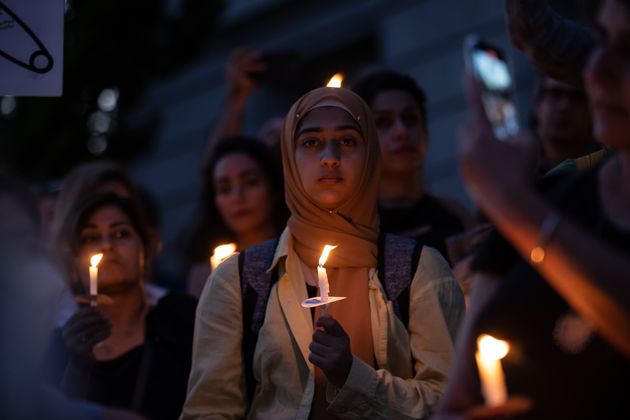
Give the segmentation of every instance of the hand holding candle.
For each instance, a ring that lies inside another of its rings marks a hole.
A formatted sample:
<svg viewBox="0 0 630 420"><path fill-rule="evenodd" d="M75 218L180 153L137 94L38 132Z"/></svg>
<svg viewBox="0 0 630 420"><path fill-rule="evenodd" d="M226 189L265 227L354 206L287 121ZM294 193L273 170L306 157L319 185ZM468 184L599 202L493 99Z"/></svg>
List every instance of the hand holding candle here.
<svg viewBox="0 0 630 420"><path fill-rule="evenodd" d="M93 307L97 305L98 285L98 265L103 257L103 253L99 253L92 256L90 260L89 273L89 283L90 305Z"/></svg>
<svg viewBox="0 0 630 420"><path fill-rule="evenodd" d="M477 342L478 349L475 355L479 373L482 393L485 399L487 406L491 407L503 405L507 402L507 392L504 375L501 363L501 359L505 357L509 351L509 346L506 341L498 340L488 334L483 334L478 337Z"/></svg>

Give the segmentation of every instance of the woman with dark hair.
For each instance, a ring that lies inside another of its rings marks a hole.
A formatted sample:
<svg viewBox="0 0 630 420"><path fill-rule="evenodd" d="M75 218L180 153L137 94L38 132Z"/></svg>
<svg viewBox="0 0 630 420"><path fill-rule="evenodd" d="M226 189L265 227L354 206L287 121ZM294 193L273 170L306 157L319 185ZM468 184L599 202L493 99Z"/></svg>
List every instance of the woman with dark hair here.
<svg viewBox="0 0 630 420"><path fill-rule="evenodd" d="M65 176L60 190L56 200L50 230L51 243L54 248L59 243L62 227L69 213L76 202L88 195L96 193L112 192L122 197L128 197L134 194L136 188L124 169L115 162L103 160L84 163L76 167Z"/></svg>
<svg viewBox="0 0 630 420"><path fill-rule="evenodd" d="M84 305L54 334L48 358L60 368L52 374L69 395L106 405L131 409L153 419L161 418L170 419L177 418L184 400L191 354L192 332L196 302L189 296L169 293L152 306L147 303L143 287L146 274L145 269L152 258L152 235L145 216L134 201L111 194L91 195L78 202L70 212L61 232L62 244L74 293L84 301L89 282L88 268L91 255L103 253L98 272L98 307Z"/></svg>
<svg viewBox="0 0 630 420"><path fill-rule="evenodd" d="M188 280L188 291L195 296L199 296L210 272L209 258L216 246L227 243L234 243L239 250L278 236L286 222L288 212L284 203L284 196L280 166L270 149L257 139L246 137L235 137L226 139L218 145L202 179L202 188L196 225L192 227L188 254L192 261L192 265Z"/></svg>
<svg viewBox="0 0 630 420"><path fill-rule="evenodd" d="M0 290L0 375L0 418L100 419L139 420L140 416L115 408L105 408L96 404L72 400L46 382L42 376L42 359L54 325L55 314L66 284L65 280L54 264L43 243L35 198L21 180L0 168Z"/></svg>

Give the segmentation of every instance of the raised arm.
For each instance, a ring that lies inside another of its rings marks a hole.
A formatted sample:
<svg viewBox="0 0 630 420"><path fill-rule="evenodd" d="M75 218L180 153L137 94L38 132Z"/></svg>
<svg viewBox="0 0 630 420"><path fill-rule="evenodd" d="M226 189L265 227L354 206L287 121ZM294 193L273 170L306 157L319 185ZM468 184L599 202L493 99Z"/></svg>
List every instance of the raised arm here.
<svg viewBox="0 0 630 420"><path fill-rule="evenodd" d="M545 246L544 260L534 266L554 289L612 345L630 358L630 282L627 277L630 272L630 258L615 250L598 238L586 232L582 227L558 214L559 223L551 229L549 241ZM529 260L532 249L538 245L543 227L556 210L533 189L526 174L523 150L515 145L497 141L485 116L474 82L469 78L468 84L472 113L470 121L462 132L460 159L461 172L467 188L473 199L494 223L504 236L525 259Z"/></svg>
<svg viewBox="0 0 630 420"><path fill-rule="evenodd" d="M219 141L224 138L238 135L242 133L242 127L248 100L252 94L259 85L251 75L266 70L263 62L261 53L242 48L237 48L231 52L226 67L226 96L225 101L214 127L209 136L203 154L203 162L202 173L211 159L214 149Z"/></svg>

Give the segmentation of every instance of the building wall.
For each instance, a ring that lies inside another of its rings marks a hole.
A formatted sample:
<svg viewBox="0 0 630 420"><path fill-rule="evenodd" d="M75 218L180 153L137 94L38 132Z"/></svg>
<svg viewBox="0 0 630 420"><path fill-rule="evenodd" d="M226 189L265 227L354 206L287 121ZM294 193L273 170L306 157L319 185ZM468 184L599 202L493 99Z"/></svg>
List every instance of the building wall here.
<svg viewBox="0 0 630 420"><path fill-rule="evenodd" d="M466 33L475 32L504 47L514 61L522 108L527 112L533 76L532 68L511 46L505 32L502 3L496 0L416 0L276 1L233 0L228 6L215 42L197 62L151 89L136 117L141 119L151 115L161 115L162 125L152 152L132 168L133 177L155 194L163 210L164 236L169 243L192 215L197 191L201 152L213 120L219 111L224 93L223 67L230 49L240 44L265 51L293 49L312 62L368 36L376 39L375 50L365 54L376 58L373 66L397 69L413 76L425 89L428 95L430 146L425 171L427 184L434 193L455 197L470 206L457 172L455 153L458 127L465 115L465 102L462 95L461 78L463 69L462 42ZM252 97L245 124L246 133L254 133L266 118L284 113L301 92L293 90L272 91L268 88L263 88Z"/></svg>

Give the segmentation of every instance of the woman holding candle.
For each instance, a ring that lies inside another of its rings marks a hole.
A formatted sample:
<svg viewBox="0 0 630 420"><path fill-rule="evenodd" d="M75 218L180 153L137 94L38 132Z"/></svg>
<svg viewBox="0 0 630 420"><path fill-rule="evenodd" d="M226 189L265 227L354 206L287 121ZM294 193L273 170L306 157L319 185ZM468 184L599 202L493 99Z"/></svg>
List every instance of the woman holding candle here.
<svg viewBox="0 0 630 420"><path fill-rule="evenodd" d="M482 107L476 85L468 80L472 111L470 121L462 136L461 167L469 192L500 233L483 247L473 266L490 276L480 276L474 288L469 315L462 335L452 381L443 404L443 418L461 416L482 402L474 358L477 337L486 333L508 342L511 349L502 362L508 395L522 395L530 400L530 411L522 415L526 418L616 418L628 416L627 391L630 387L630 214L630 52L630 0L604 0L598 18L600 42L591 55L584 73L586 89L592 104L595 135L598 141L618 151L594 170L572 176L547 189L544 196L529 183L521 145L496 141ZM516 415L508 399L507 405L493 409L495 413Z"/></svg>
<svg viewBox="0 0 630 420"><path fill-rule="evenodd" d="M192 267L189 272L187 290L194 296L199 296L210 272L209 260L215 247L228 243L235 243L240 250L278 236L286 222L287 210L283 200L282 180L277 161L267 146L256 139L242 136L226 139L217 146L202 181L202 189L196 223L190 228L188 252Z"/></svg>
<svg viewBox="0 0 630 420"><path fill-rule="evenodd" d="M341 418L345 417L418 418L427 417L441 394L446 381L453 349L446 319L463 308L463 297L446 263L435 249L424 247L409 290L409 322L407 328L395 315L392 303L388 302L377 272L379 224L377 206L380 160L378 140L369 108L357 95L345 89L321 88L307 93L293 105L286 118L281 141L287 203L291 212L287 227L279 239L271 270L279 275L266 301L265 316L253 354L253 372L244 371L248 365L243 354L243 305L239 276L238 257L231 257L214 272L203 292L198 308L192 368L187 399L181 418L195 418L215 415L223 418ZM331 295L348 298L328 305L330 316L320 316L320 307L312 311L301 306L302 301L317 294L317 266L324 244L336 245L325 264ZM248 373L252 373L257 383L252 396L248 399L243 384ZM455 300L442 309L438 295L451 293Z"/></svg>
<svg viewBox="0 0 630 420"><path fill-rule="evenodd" d="M106 405L131 409L151 418L176 418L181 410L189 370L195 305L195 300L187 295L167 294L152 307L147 303L143 287L146 265L150 262L152 246L150 232L145 218L135 202L112 194L100 194L86 197L73 208L62 230L63 246L77 290L83 290L86 296L89 289L89 268L91 256L102 254L102 259L98 265L98 306L83 305L53 337L49 358L61 368L55 373L66 392L73 396Z"/></svg>

